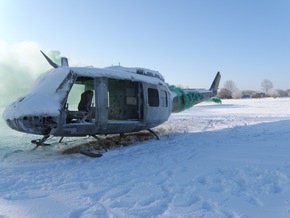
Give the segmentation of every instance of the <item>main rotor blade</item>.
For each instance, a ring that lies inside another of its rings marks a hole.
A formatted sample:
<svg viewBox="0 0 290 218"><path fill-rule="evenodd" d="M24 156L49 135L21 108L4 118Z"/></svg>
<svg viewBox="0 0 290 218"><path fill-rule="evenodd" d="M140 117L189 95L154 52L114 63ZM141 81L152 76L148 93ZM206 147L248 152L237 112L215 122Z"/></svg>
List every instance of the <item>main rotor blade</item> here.
<svg viewBox="0 0 290 218"><path fill-rule="evenodd" d="M52 67L57 68L59 67L59 65L52 61L45 53L40 50L40 51L49 63Z"/></svg>

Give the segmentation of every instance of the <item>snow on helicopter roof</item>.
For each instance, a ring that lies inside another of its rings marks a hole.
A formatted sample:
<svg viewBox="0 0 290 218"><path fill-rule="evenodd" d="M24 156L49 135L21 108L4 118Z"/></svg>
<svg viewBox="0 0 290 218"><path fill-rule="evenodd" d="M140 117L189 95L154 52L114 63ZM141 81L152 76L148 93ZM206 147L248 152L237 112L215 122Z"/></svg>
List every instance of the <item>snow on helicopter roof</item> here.
<svg viewBox="0 0 290 218"><path fill-rule="evenodd" d="M144 68L131 68L119 66L110 66L112 67L107 67L104 69L109 69L119 71L123 71L131 73L134 73L147 76L155 77L161 79L163 81L164 81L164 77L157 71L152 70Z"/></svg>
<svg viewBox="0 0 290 218"><path fill-rule="evenodd" d="M143 68L131 68L119 66L111 66L109 67L102 68L84 67L70 67L70 68L74 74L81 76L98 77L105 77L117 79L126 79L134 81L139 81L151 83L156 84L160 84L166 86L166 85L164 81L164 77L157 71L155 71Z"/></svg>

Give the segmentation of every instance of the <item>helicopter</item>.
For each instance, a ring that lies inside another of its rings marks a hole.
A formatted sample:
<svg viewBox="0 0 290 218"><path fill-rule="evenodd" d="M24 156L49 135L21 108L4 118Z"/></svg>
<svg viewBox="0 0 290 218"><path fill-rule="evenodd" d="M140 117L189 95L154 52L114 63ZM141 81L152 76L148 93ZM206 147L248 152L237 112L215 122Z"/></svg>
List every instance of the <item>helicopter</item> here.
<svg viewBox="0 0 290 218"><path fill-rule="evenodd" d="M175 86L171 86L166 83L164 77L157 71L144 68L134 67L112 66L103 68L85 67L70 67L66 57L61 57L61 65L56 64L44 53L40 51L47 61L53 68L39 76L30 90L28 94L18 99L4 109L3 118L9 127L18 131L31 134L42 135L42 138L30 141L38 146L47 145L45 142L51 136L61 137L60 142L65 137L76 137L93 136L113 134L122 134L147 130L159 138L152 128L157 126L168 120L171 113L180 112L196 104L216 96L221 76L218 71L209 89L182 89Z"/></svg>

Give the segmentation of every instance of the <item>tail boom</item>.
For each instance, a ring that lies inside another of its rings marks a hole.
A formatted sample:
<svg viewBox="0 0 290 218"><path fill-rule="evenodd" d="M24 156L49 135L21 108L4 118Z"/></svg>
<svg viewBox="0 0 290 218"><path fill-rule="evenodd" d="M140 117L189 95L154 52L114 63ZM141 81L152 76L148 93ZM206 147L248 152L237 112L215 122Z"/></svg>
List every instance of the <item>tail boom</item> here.
<svg viewBox="0 0 290 218"><path fill-rule="evenodd" d="M180 112L189 108L193 106L194 105L207 100L217 95L217 92L219 84L221 77L220 72L218 72L215 77L209 90L203 89L182 89L175 86L168 86L169 90L171 91L172 97L172 112L175 113Z"/></svg>

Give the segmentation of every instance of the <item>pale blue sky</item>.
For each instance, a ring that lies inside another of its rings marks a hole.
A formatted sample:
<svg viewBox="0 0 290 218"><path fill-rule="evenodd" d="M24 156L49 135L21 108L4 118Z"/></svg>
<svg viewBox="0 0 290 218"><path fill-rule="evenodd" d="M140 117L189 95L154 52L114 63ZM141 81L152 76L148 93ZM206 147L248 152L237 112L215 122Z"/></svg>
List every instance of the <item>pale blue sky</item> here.
<svg viewBox="0 0 290 218"><path fill-rule="evenodd" d="M86 65L93 65L98 68L120 63L124 66L133 67L137 66L157 70L163 74L168 83L198 88L208 88L218 70L222 73L221 87L226 80L233 80L238 88L242 90L246 89L261 90L260 84L263 79L268 79L272 81L275 88L290 89L290 0L182 0L178 1L158 0L114 0L99 1L95 0L52 0L48 1L32 0L0 0L0 39L10 44L28 40L38 43L43 51L47 52L52 49L61 51L62 55L72 58Z"/></svg>

